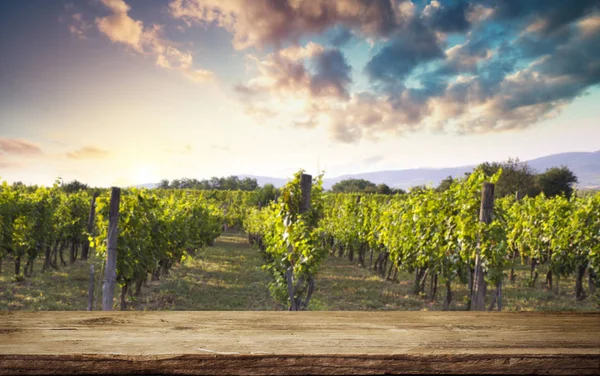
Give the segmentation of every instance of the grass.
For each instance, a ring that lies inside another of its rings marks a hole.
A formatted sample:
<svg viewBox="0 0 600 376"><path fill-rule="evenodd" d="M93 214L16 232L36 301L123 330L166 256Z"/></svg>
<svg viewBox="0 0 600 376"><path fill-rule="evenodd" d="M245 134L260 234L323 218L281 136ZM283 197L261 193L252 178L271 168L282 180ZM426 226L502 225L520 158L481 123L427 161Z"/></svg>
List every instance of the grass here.
<svg viewBox="0 0 600 376"><path fill-rule="evenodd" d="M78 260L74 264L62 267L58 270L51 269L42 273L43 260L36 260L34 266L34 275L16 280L14 273L14 264L11 258L4 259L0 276L0 310L18 310L29 311L52 310L87 310L90 263L94 264L96 272L96 283L99 283L102 260L96 257L92 257L87 261ZM99 298L99 290L97 289L97 298Z"/></svg>
<svg viewBox="0 0 600 376"><path fill-rule="evenodd" d="M261 269L261 260L256 250L250 248L242 234L227 234L219 239L214 246L198 252L195 257L187 260L172 271L169 276L163 277L161 281L151 282L139 298L134 301L131 308L138 310L271 310L277 308L267 289L268 277Z"/></svg>
<svg viewBox="0 0 600 376"><path fill-rule="evenodd" d="M406 273L398 273L398 282L388 281L371 271L345 259L329 256L317 278L317 289L311 303L311 310L442 310L445 287L440 281L435 302L428 296L413 294L413 275ZM576 301L574 294L575 280L573 276L561 279L559 295L542 288L546 274L541 270L535 287L528 287L529 270L525 266L516 270L516 283L504 282L503 287L503 311L600 311L600 298L597 292L583 301ZM449 310L466 310L468 299L468 288L466 284L452 283L453 299ZM488 286L486 308L492 296L492 287ZM429 292L429 277L425 291ZM587 280L585 286L587 293Z"/></svg>
<svg viewBox="0 0 600 376"><path fill-rule="evenodd" d="M250 248L243 234L228 233L218 239L215 246L200 251L193 257L174 267L169 275L161 277L160 281L149 282L139 297L128 296L128 310L275 310L280 309L270 296L267 287L269 277L261 268L262 261L257 250ZM441 310L445 289L439 284L436 302L425 296L418 296L412 293L413 276L406 273L399 273L399 282L387 281L369 270L343 259L330 255L322 266L317 277L317 287L310 304L310 310ZM90 263L94 264L96 275L95 309L100 309L101 287L100 273L102 261L95 256L86 261L79 261L58 270L41 271L42 261L37 261L34 275L19 281L15 280L12 260L4 260L0 281L0 310L38 311L43 310L87 310ZM503 303L505 311L600 311L600 299L597 294L578 303L574 297L574 277L564 278L560 281L560 295L544 290L541 286L544 280L542 270L536 288L527 286L528 271L525 267L517 270L517 280L514 284L505 283L503 287ZM466 310L467 285L453 284L452 288L454 296L451 310ZM118 309L119 287L115 291L115 309Z"/></svg>

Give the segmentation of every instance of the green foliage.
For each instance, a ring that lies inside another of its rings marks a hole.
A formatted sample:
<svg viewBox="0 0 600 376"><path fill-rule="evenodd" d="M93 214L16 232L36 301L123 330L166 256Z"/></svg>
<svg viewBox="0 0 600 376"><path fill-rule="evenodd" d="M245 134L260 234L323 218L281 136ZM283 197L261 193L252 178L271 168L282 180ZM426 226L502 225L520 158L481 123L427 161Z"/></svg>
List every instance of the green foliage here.
<svg viewBox="0 0 600 376"><path fill-rule="evenodd" d="M323 200L322 175L314 178L312 186L310 208L301 214L300 209L302 200L301 181L303 171L299 171L281 190L278 200L261 210L253 209L245 222L246 229L255 242L264 253L265 257L264 269L269 271L272 279L269 285L272 296L280 303L292 309L307 309L314 284L314 277L318 271L318 267L326 253L320 242L320 233L318 227L323 211Z"/></svg>
<svg viewBox="0 0 600 376"><path fill-rule="evenodd" d="M270 184L265 184L264 186L256 189L253 195L251 195L247 201L248 205L262 207L269 205L269 203L276 200L279 195L279 191L274 185Z"/></svg>
<svg viewBox="0 0 600 376"><path fill-rule="evenodd" d="M492 222L486 225L479 221L482 183L486 181L505 186L505 191L511 193L516 186L508 179L502 180L507 172L519 175L527 172L510 160L508 170L485 165L462 179L447 179L436 189L424 187L412 189L407 195L389 195L383 187L381 193L323 193L321 176L316 177L312 185L310 210L300 214L302 171L298 172L280 191L269 185L254 191L166 189L147 190L129 189L123 191L120 210L117 269L118 279L122 286L146 276L161 267L168 267L211 243L221 234L223 225L245 228L252 243L260 249L271 278L270 288L273 296L282 304L302 310L307 307L319 266L328 252L351 256L358 253L360 262L364 264L364 254L369 250L385 259L402 272L412 273L425 270L445 281L465 283L473 267L476 251L480 249L486 278L491 283L500 283L510 268L535 261L558 277L567 277L587 267L600 275L600 192L578 197L565 191L551 197L544 194L516 201L514 194L497 194ZM101 257L106 251L109 192L103 189L97 200L97 220L94 235L87 232L90 197L89 190L75 190L70 194L58 183L49 188L4 183L0 187L0 259L10 257L17 263L38 259L49 250L71 245L78 247L89 240ZM548 181L569 181L568 169L548 170L547 176L567 176Z"/></svg>
<svg viewBox="0 0 600 376"><path fill-rule="evenodd" d="M89 197L85 190L70 194L66 194L57 183L52 188L38 187L27 187L23 185L17 185L9 186L5 181L0 188L0 259L11 253L15 258L15 262L19 265L22 259L30 262L38 257L55 244L70 244L81 245L86 240L85 226L89 209Z"/></svg>
<svg viewBox="0 0 600 376"><path fill-rule="evenodd" d="M244 219L251 207L259 204L261 199L263 199L268 203L267 198L262 198L260 194L261 190L249 191L212 190L185 189L187 190L177 190L179 195L183 194L195 196L199 197L206 201L222 218L222 224L226 224L228 228L242 228ZM162 195L168 195L175 194L173 190L155 189L154 191Z"/></svg>
<svg viewBox="0 0 600 376"><path fill-rule="evenodd" d="M164 189L190 189L213 190L233 190L252 191L258 188L258 185L256 179L248 177L241 179L236 176L231 176L227 177L213 177L210 179L201 180L185 178L179 179L175 179L171 181L164 179L158 184L157 188Z"/></svg>
<svg viewBox="0 0 600 376"><path fill-rule="evenodd" d="M573 197L569 200L561 196L547 198L543 195L533 198L527 198L510 206L507 227L510 229L507 234L507 240L511 248L517 250L523 259L535 259L548 266L549 270L558 276L568 275L574 272L578 266L591 266L598 274L600 265L599 251L600 243L600 194L581 198Z"/></svg>
<svg viewBox="0 0 600 376"><path fill-rule="evenodd" d="M249 248L242 234L229 233L219 238L214 247L209 248L173 268L170 274L148 284L139 297L134 297L127 308L139 311L178 310L189 310L228 311L232 310L271 311L277 308L267 289L268 275L261 268L263 261L255 249ZM411 274L398 272L399 283L391 283L367 270L336 257L328 257L319 268L318 285L310 304L309 310L397 311L416 310L442 310L442 301L432 302L428 299L412 295ZM32 275L23 283L16 282L11 270L4 268L0 276L0 310L37 311L85 310L87 306L90 263L94 264L96 272L95 310L100 309L102 278L100 274L104 260L92 254L86 262L77 262L57 270L52 269ZM561 295L540 289L533 289L527 286L528 266L516 268L517 282L503 286L504 311L598 311L600 307L598 299L593 296L583 301L574 301L571 293L575 284L575 278L561 278ZM451 310L465 310L464 298L468 292L467 286L456 282L452 286L455 296ZM34 265L39 272L40 260ZM119 294L118 286L115 290L115 297Z"/></svg>
<svg viewBox="0 0 600 376"><path fill-rule="evenodd" d="M122 192L119 210L117 266L117 279L122 286L146 276L156 270L161 262L166 266L179 261L188 254L212 243L221 234L221 225L223 218L219 210L213 205L208 203L201 195L184 191L151 191L132 188ZM96 247L97 252L103 257L107 251L108 223L110 196L108 192L98 197L97 208L97 235L92 241L92 246Z"/></svg>
<svg viewBox="0 0 600 376"><path fill-rule="evenodd" d="M339 182L333 185L331 191L335 193L359 193L390 194L401 194L406 193L401 189L393 189L388 186L389 185L383 184L376 185L376 184L364 179L347 179Z"/></svg>
<svg viewBox="0 0 600 376"><path fill-rule="evenodd" d="M84 191L89 189L89 186L76 180L74 180L68 183L61 183L61 188L67 193L75 193L80 191Z"/></svg>
<svg viewBox="0 0 600 376"><path fill-rule="evenodd" d="M487 281L495 285L501 283L509 269L516 266L515 262L527 263L534 259L558 276L569 276L578 268L591 266L598 275L600 263L600 194L567 198L560 196L549 198L542 194L516 202L514 195L496 199L491 224L480 223L481 190L484 180L499 185L505 172L502 168L494 169L495 173L491 176L482 167L461 180L447 179L442 187L435 190L423 187L412 189L408 195L390 197L374 195L330 194L325 197L324 217L320 224L323 238L332 253L352 257L352 253L360 253L367 249L387 257L400 271L412 273L418 270L426 270L448 281L460 280L465 283L474 266L477 248L481 250L482 264ZM521 256L515 260L514 253Z"/></svg>
<svg viewBox="0 0 600 376"><path fill-rule="evenodd" d="M385 248L389 250L391 259L405 270L411 272L416 268L427 268L450 281L458 275L462 267L474 264L476 246L480 246L487 262L483 267L489 269L495 267L498 261L495 253L503 252L502 233L498 233L499 226L496 218L489 227L483 225L478 218L482 185L485 180L493 182L498 180L500 173L488 178L483 171L477 170L467 178L454 182L443 193L437 193L433 190L413 191L406 199L391 206L384 212L382 237Z"/></svg>
<svg viewBox="0 0 600 376"><path fill-rule="evenodd" d="M525 163L520 162L518 158L516 159L510 159L505 162L486 162L477 167L489 176L494 174L501 169L503 171L501 176L495 187L495 197L499 198L507 196L513 196L518 192L523 195L532 197L537 195L540 191L536 183L536 173Z"/></svg>
<svg viewBox="0 0 600 376"><path fill-rule="evenodd" d="M456 180L451 177L453 176L448 176L448 177L444 179L440 182L438 186L435 190L438 192L443 192L449 189L451 186L455 181Z"/></svg>
<svg viewBox="0 0 600 376"><path fill-rule="evenodd" d="M542 192L548 197L553 197L559 195L563 195L570 199L573 192L573 184L577 183L577 178L572 171L565 166L560 167L554 167L546 170L544 173L537 175L537 183Z"/></svg>
<svg viewBox="0 0 600 376"><path fill-rule="evenodd" d="M371 182L364 179L347 179L339 182L333 185L331 190L335 193L342 193L363 192L367 189L370 188L374 190L377 188L377 185Z"/></svg>

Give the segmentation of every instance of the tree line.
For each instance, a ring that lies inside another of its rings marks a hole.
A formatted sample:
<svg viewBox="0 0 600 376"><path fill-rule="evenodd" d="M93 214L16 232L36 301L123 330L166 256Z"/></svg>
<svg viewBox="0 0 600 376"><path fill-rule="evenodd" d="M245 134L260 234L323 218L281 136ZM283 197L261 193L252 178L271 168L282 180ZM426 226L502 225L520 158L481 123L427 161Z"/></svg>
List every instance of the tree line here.
<svg viewBox="0 0 600 376"><path fill-rule="evenodd" d="M241 179L236 176L231 176L227 177L213 177L209 179L200 180L187 178L169 180L165 179L161 180L157 187L163 189L189 189L212 190L234 190L251 191L256 190L259 186L256 179L247 177Z"/></svg>
<svg viewBox="0 0 600 376"><path fill-rule="evenodd" d="M501 169L502 173L495 189L495 196L499 198L512 195L513 197L518 192L521 197L534 197L543 192L546 197L553 197L559 195L563 195L569 199L574 190L573 185L579 181L574 173L566 166L555 167L548 169L542 173L536 173L531 167L517 159L510 159L505 162L486 162L479 165L476 170L480 169L488 176L494 175ZM404 190L391 188L385 184L378 184L362 179L347 179L334 184L331 192L338 193L365 193L388 194L405 194ZM425 186L412 186L411 191L421 191L432 189L438 192L444 192L459 179L449 176L444 179L434 188L429 188ZM469 177L471 172L464 174Z"/></svg>
<svg viewBox="0 0 600 376"><path fill-rule="evenodd" d="M573 185L579 181L574 173L566 166L553 167L541 173L536 173L530 166L516 158L501 162L486 162L475 167L490 176L502 169L502 175L496 186L495 197L513 196L518 192L521 197L534 197L543 192L546 197L553 197L559 195L563 195L568 198L572 195L574 190ZM226 177L212 177L208 179L199 180L194 178L168 179L161 180L156 187L160 189L228 190L233 191L256 191L255 205L262 206L278 197L281 191L272 184L259 185L256 179L247 177L241 178L233 175ZM391 187L386 184L377 184L364 179L351 178L340 181L332 186L331 193L358 193L391 195L407 193L404 189ZM84 190L89 191L98 190L76 180L69 182L60 182L60 187L67 193L72 193ZM411 187L409 191L433 189L437 192L445 192L458 178L449 176L444 179L434 188L430 188L423 185ZM23 186L22 182L15 182L14 186ZM38 186L32 186L28 189L34 189ZM468 172L466 176L472 174Z"/></svg>

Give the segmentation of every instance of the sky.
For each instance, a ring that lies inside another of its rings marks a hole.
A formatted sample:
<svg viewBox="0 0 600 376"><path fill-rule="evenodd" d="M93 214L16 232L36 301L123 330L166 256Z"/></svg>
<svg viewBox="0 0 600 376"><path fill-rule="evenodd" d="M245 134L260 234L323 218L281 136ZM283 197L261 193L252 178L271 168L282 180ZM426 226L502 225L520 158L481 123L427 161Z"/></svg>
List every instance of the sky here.
<svg viewBox="0 0 600 376"><path fill-rule="evenodd" d="M76 1L8 0L0 2L0 180L49 185L59 178L68 181L75 179L94 186L124 186L185 177L199 179L237 174L289 177L300 168L314 174L323 170L328 177L361 172L422 167L448 167L519 158L525 160L561 152L600 150L600 9L597 1L579 0L422 0L224 0L80 0Z"/></svg>

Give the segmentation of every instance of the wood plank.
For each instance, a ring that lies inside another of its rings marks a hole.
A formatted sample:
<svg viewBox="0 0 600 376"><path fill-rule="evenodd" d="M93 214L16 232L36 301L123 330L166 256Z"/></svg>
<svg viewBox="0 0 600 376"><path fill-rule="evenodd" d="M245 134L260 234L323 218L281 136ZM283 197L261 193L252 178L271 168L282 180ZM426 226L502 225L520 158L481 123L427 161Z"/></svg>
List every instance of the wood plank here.
<svg viewBox="0 0 600 376"><path fill-rule="evenodd" d="M133 373L190 374L394 374L403 373L475 373L600 374L600 313L557 313L435 312L134 312L71 312L0 312L0 374L129 374Z"/></svg>

